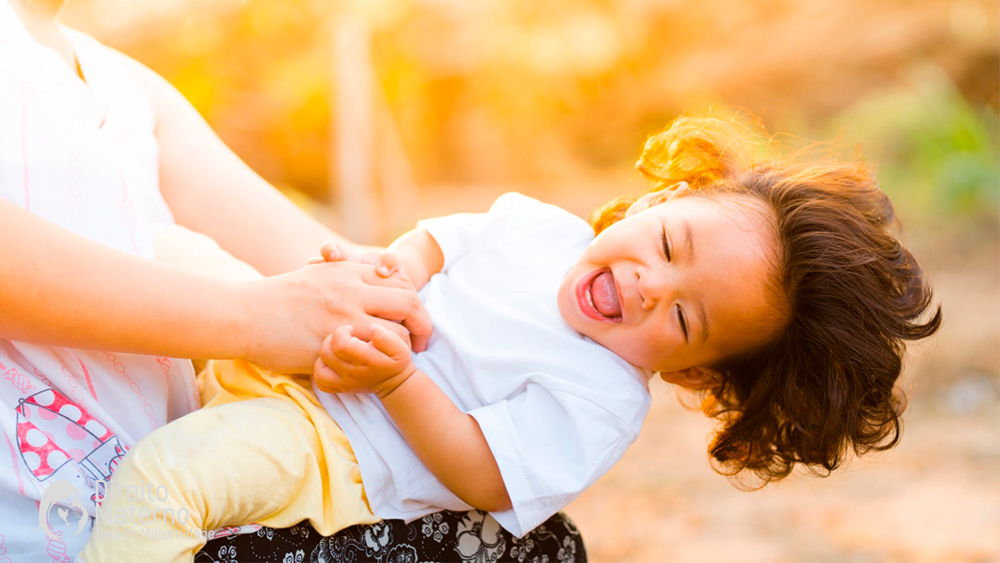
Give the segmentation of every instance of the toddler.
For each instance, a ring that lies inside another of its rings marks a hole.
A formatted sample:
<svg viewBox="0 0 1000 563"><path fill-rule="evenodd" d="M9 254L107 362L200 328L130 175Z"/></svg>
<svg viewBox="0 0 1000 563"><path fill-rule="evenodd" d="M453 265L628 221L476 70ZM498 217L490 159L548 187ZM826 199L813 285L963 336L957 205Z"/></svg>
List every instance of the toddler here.
<svg viewBox="0 0 1000 563"><path fill-rule="evenodd" d="M560 209L514 193L500 197L486 214L461 214L421 222L378 260L383 274L398 270L414 283L436 327L426 351L412 354L407 343L380 327L339 327L322 345L315 383L323 390L311 395L304 378L265 373L245 363L213 362L200 378L203 390L215 407L193 413L143 438L116 469L83 557L85 561L190 559L203 542L201 530L256 522L281 528L308 519L322 534L380 518L414 519L441 509L483 508L513 534L521 536L559 510L605 473L636 437L649 404L648 381L653 376L704 393L703 409L721 423L709 450L719 472L764 484L787 476L797 463L825 474L841 464L846 453L891 448L898 440L902 402L895 385L901 369L903 341L930 336L940 326L940 308L925 320L932 296L912 255L890 233L892 207L864 165L827 162L754 161L752 138L741 125L716 119L684 117L648 141L636 167L655 184L639 198L621 198L600 209L592 225ZM119 491L160 489L160 495L124 495Z"/></svg>

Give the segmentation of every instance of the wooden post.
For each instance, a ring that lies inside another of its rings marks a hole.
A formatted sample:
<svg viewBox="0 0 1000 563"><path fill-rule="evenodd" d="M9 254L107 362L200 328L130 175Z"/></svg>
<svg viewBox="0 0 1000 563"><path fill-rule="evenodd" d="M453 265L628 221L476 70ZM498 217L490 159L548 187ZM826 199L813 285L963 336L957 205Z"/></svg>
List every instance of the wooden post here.
<svg viewBox="0 0 1000 563"><path fill-rule="evenodd" d="M376 123L373 91L374 77L370 52L370 31L367 21L353 9L335 12L332 34L335 88L336 92L336 111L331 112L334 121L331 125L333 152L331 159L338 164L338 175L330 174L331 192L339 195L340 234L352 241L362 244L376 244L376 228L374 183L373 179Z"/></svg>

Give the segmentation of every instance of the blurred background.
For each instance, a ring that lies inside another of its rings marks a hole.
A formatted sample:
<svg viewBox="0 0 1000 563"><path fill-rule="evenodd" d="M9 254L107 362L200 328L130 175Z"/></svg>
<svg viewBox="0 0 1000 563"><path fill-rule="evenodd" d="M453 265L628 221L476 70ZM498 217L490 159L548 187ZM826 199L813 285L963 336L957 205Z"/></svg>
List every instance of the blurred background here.
<svg viewBox="0 0 1000 563"><path fill-rule="evenodd" d="M354 3L312 0L75 0L63 20L152 67L181 90L239 156L306 209L355 241L386 244L421 218L461 211L484 211L499 193L516 190L582 214L616 195L642 192L647 185L631 167L644 140L683 111L730 105L748 110L788 144L822 139L865 154L898 207L908 244L932 278L946 318L938 337L915 347L902 382L910 396L902 443L892 451L851 463L825 480L799 475L759 492L740 492L709 468L706 453L712 422L680 405L674 390L654 384L654 405L640 438L615 469L566 510L582 529L592 561L767 562L1000 562L1000 150L1000 46L998 2L983 0L602 0L372 0Z"/></svg>

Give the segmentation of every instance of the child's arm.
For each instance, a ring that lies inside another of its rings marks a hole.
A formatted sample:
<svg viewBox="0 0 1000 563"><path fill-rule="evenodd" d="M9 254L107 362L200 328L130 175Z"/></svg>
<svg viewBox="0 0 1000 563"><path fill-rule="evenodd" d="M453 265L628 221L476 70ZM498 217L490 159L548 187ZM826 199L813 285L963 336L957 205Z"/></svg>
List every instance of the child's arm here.
<svg viewBox="0 0 1000 563"><path fill-rule="evenodd" d="M388 252L381 255L377 266L385 265L388 270L382 270L377 267L376 272L387 277L392 274L393 262L392 264L393 253L398 259L397 264L418 291L422 288L433 275L440 272L444 263L444 257L441 249L436 240L424 229L417 228L400 237L389 246Z"/></svg>
<svg viewBox="0 0 1000 563"><path fill-rule="evenodd" d="M314 374L315 381L321 389L331 392L371 392L376 394L410 446L431 472L453 493L469 505L487 511L500 511L510 507L511 503L498 466L476 419L460 410L442 390L412 363L409 349L401 339L380 327L373 327L367 343L351 335L351 327L343 327L325 340ZM399 270L418 290L444 266L443 252L435 239L425 229L416 229L395 240L387 251L377 256L376 271L386 278ZM349 258L348 251L334 243L323 246L321 253L326 260Z"/></svg>
<svg viewBox="0 0 1000 563"><path fill-rule="evenodd" d="M315 371L316 375L323 373L326 384L323 389L332 392L370 392L375 393L407 441L424 464L452 493L471 506L486 511L501 511L510 507L511 503L498 466L477 421L471 416L461 411L429 377L414 366L406 342L381 327L373 327L368 343L350 335L350 327L342 327L325 340Z"/></svg>
<svg viewBox="0 0 1000 563"><path fill-rule="evenodd" d="M321 248L321 258L310 261L346 261L368 263L376 266L376 271L381 277L388 278L400 270L418 292L433 275L441 271L444 261L442 250L434 238L424 229L418 228L406 233L394 241L387 250L380 253L375 250L361 251L356 246L346 245L339 241L326 241Z"/></svg>

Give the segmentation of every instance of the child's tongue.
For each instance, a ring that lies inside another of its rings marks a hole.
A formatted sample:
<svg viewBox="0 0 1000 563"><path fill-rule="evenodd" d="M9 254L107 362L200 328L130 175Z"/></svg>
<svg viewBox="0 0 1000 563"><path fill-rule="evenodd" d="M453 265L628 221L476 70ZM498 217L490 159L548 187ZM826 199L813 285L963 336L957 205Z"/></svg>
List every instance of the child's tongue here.
<svg viewBox="0 0 1000 563"><path fill-rule="evenodd" d="M610 271L604 271L595 277L591 286L591 294L594 305L598 312L604 316L610 318L619 318L621 315L621 308L615 283L613 276Z"/></svg>

